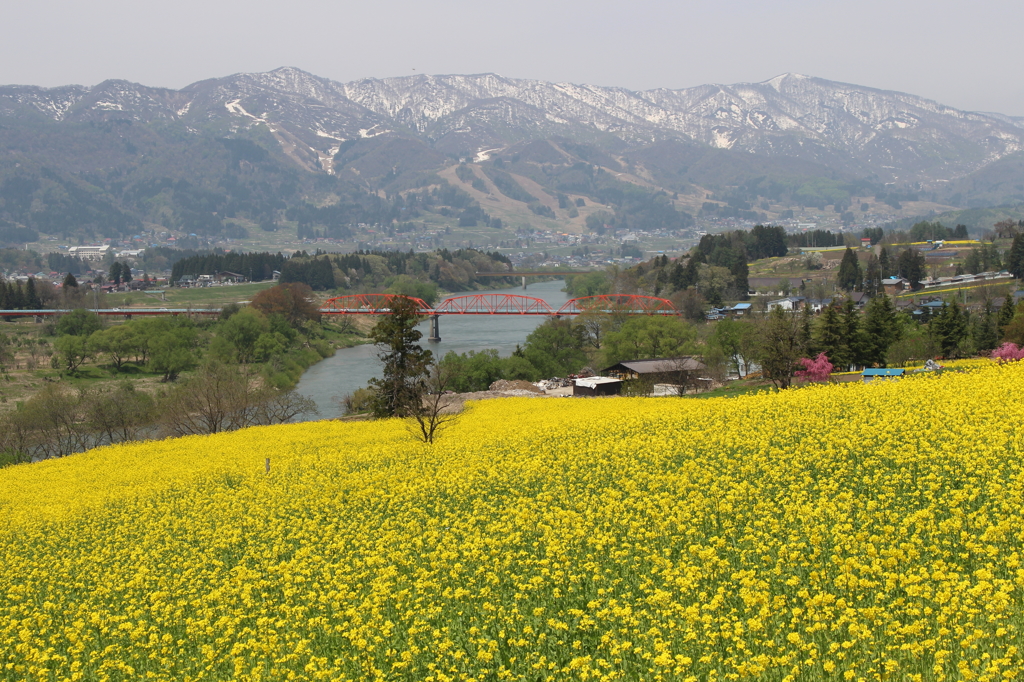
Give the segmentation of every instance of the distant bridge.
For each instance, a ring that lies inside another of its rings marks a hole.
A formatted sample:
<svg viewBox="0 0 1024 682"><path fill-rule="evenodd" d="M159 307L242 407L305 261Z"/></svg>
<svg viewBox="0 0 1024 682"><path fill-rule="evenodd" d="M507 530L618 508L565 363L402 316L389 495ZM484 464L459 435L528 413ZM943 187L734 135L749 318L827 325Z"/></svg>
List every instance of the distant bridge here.
<svg viewBox="0 0 1024 682"><path fill-rule="evenodd" d="M591 270L560 270L558 271L509 271L479 272L475 273L476 276L487 277L507 277L530 276L555 276L564 275L587 274L597 271Z"/></svg>
<svg viewBox="0 0 1024 682"><path fill-rule="evenodd" d="M217 315L221 312L219 308L214 309L210 308L201 309L197 308L139 308L126 307L122 308L101 308L85 309L89 312L102 316L121 316L129 318L135 315L151 316L166 315ZM74 312L70 309L31 309L29 310L0 310L0 317L15 316L52 317Z"/></svg>
<svg viewBox="0 0 1024 682"><path fill-rule="evenodd" d="M630 315L650 315L673 316L681 314L669 300L656 297L636 295L606 295L572 298L555 311L546 301L538 298L511 294L483 293L447 298L433 308L422 299L394 294L361 294L329 298L320 312L325 315L375 315L390 314L395 299L407 298L416 304L419 313L430 318L430 341L440 341L439 322L440 315L511 315L555 317L594 313Z"/></svg>
<svg viewBox="0 0 1024 682"><path fill-rule="evenodd" d="M579 315L584 313L674 316L681 314L669 300L651 296L615 294L573 298L555 310L545 300L527 296L498 293L482 293L446 298L433 308L422 299L394 294L359 294L336 297L326 300L318 312L323 315L382 315L391 314L395 300L407 298L416 304L418 313L430 319L430 340L439 341L439 318L443 315L509 315L554 317ZM119 316L129 320L134 316L185 315L220 315L220 308L125 308L87 309L93 313L103 316ZM41 323L42 318L72 313L70 309L39 309L35 310L0 310L0 317L17 316L32 316Z"/></svg>

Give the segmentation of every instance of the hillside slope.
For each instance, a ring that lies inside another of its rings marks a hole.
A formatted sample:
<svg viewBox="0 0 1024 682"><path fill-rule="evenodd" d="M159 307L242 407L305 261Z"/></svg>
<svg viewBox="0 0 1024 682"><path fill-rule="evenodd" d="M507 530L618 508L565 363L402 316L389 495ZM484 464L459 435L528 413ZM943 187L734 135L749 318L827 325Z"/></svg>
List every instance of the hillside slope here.
<svg viewBox="0 0 1024 682"><path fill-rule="evenodd" d="M838 669L867 677L880 667L928 679L998 676L1023 666L1019 564L1024 443L1016 426L1024 415L1024 364L869 384L838 384L727 399L494 400L477 404L431 448L415 442L402 422L300 424L102 449L0 472L0 668L19 679L72 678L229 679L319 679L530 678L542 671L551 678L698 679L734 674L767 678L823 679Z"/></svg>

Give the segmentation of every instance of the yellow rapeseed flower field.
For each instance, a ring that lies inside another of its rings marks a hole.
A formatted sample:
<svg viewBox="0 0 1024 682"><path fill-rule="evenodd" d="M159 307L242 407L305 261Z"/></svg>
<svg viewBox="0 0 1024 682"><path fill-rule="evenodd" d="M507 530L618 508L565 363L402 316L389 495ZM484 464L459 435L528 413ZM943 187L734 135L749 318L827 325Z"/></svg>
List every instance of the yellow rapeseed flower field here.
<svg viewBox="0 0 1024 682"><path fill-rule="evenodd" d="M414 441L402 422L298 424L158 442L120 445L0 472L0 680L418 680L1006 680L1022 671L1024 496L1024 364L986 365L894 382L816 386L780 393L713 399L496 400L478 403L432 447Z"/></svg>

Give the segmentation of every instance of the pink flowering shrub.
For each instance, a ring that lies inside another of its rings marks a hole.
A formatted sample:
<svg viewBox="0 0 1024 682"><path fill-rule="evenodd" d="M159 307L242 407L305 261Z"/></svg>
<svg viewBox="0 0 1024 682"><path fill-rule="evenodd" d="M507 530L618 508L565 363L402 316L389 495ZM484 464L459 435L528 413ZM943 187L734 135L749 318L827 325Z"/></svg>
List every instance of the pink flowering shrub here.
<svg viewBox="0 0 1024 682"><path fill-rule="evenodd" d="M1016 361L1024 359L1024 347L1019 347L1013 343L1007 342L1000 346L991 353L991 357L1001 362L1005 362Z"/></svg>
<svg viewBox="0 0 1024 682"><path fill-rule="evenodd" d="M828 359L825 353L821 353L814 359L802 358L798 361L803 365L805 369L796 371L794 374L799 380L806 381L818 381L822 382L828 380L833 369L833 365Z"/></svg>

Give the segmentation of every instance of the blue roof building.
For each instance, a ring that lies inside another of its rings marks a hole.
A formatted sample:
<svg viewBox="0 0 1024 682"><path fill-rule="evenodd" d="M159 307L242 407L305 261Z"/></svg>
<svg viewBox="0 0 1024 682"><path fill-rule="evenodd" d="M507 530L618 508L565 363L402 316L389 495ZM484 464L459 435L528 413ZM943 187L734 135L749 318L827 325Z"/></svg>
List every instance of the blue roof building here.
<svg viewBox="0 0 1024 682"><path fill-rule="evenodd" d="M752 308L752 304L748 302L744 302L742 303L738 303L733 306L727 311L733 315L738 316L751 313Z"/></svg>
<svg viewBox="0 0 1024 682"><path fill-rule="evenodd" d="M868 368L862 371L862 377L864 382L869 382L877 378L890 379L901 378L905 373L905 369L901 368Z"/></svg>

